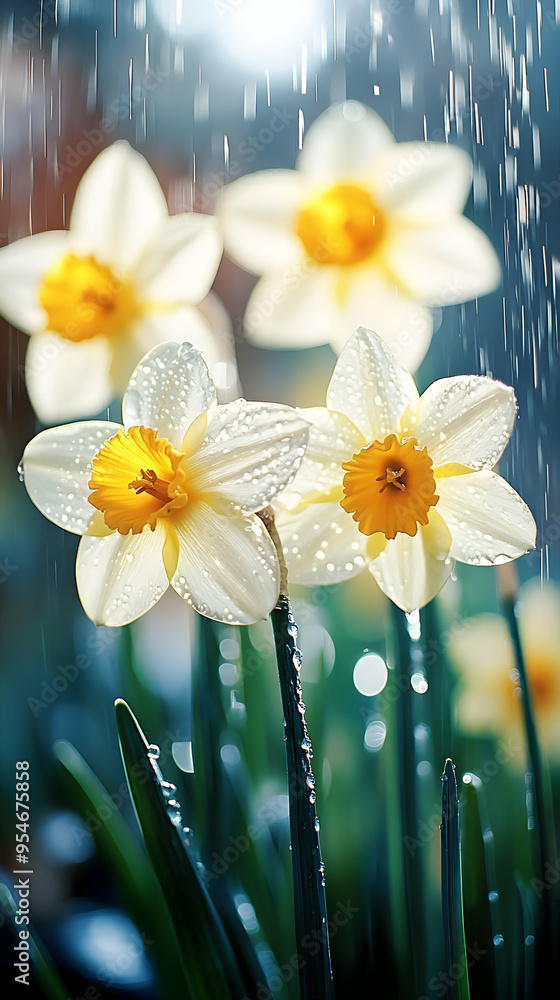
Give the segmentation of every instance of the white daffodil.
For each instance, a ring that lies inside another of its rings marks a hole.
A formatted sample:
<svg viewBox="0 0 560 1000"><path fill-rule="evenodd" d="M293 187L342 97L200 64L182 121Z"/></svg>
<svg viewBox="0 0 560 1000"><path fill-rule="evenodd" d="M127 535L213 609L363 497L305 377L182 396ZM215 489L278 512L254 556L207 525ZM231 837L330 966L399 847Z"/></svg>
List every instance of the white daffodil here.
<svg viewBox="0 0 560 1000"><path fill-rule="evenodd" d="M485 613L464 621L451 631L448 652L449 659L458 679L454 697L457 722L464 731L478 737L484 735L508 738L520 748L524 745L524 727L519 684L510 634L505 619L497 614ZM560 592L556 584L538 579L528 580L520 589L516 609L530 695L540 744L546 753L560 758ZM517 754L513 761L521 767L526 763L525 754Z"/></svg>
<svg viewBox="0 0 560 1000"><path fill-rule="evenodd" d="M118 141L100 153L79 181L67 231L50 231L23 238L0 250L0 311L10 323L31 336L26 355L26 383L34 410L45 424L98 413L115 398L121 396L136 364L155 345L172 340L191 342L202 350L213 371L215 363L226 360L206 316L196 306L208 293L222 255L222 241L215 218L187 212L170 218L162 189L147 160L123 141Z"/></svg>
<svg viewBox="0 0 560 1000"><path fill-rule="evenodd" d="M273 607L279 592L279 566L275 547L256 512L267 506L294 475L305 449L309 426L290 406L239 400L218 406L214 385L201 354L189 344L170 343L155 348L137 365L123 401L123 426L102 420L84 421L43 430L27 445L23 458L23 475L29 496L45 516L64 529L83 536L78 548L76 572L79 597L88 616L99 625L119 626L137 619L160 598L169 585L200 613L223 622L245 624L264 618Z"/></svg>
<svg viewBox="0 0 560 1000"><path fill-rule="evenodd" d="M277 524L283 543L290 580L308 585L333 583L357 575L366 565L385 594L405 612L422 607L437 594L451 573L453 560L480 565L500 563L517 558L535 546L536 525L528 507L506 481L492 471L512 433L517 410L513 390L499 382L482 376L456 376L434 382L420 397L410 374L397 363L383 340L374 333L360 328L350 339L338 359L327 393L327 408L311 408L300 411L311 424L305 459L290 489L281 496Z"/></svg>
<svg viewBox="0 0 560 1000"><path fill-rule="evenodd" d="M329 107L308 130L295 170L269 169L239 178L225 187L218 212L222 222L225 253L246 269L261 276L248 301L244 319L248 337L257 345L279 348L309 347L330 342L338 354L351 333L361 324L374 329L390 344L397 359L414 372L427 351L432 333L431 307L463 302L494 290L500 282L500 264L488 238L462 214L472 182L472 164L468 155L458 147L436 142L397 142L378 114L353 100Z"/></svg>

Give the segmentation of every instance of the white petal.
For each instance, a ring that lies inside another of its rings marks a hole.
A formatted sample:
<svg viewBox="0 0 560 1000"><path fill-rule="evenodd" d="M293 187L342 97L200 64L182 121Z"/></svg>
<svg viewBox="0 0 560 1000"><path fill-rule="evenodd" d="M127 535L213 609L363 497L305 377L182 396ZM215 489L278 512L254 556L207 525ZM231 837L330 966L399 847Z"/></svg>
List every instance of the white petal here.
<svg viewBox="0 0 560 1000"><path fill-rule="evenodd" d="M371 172L375 159L383 149L394 143L394 137L388 128L377 114L358 102L348 101L331 106L312 124L305 137L302 151L298 160L298 168L307 176L324 182L354 178Z"/></svg>
<svg viewBox="0 0 560 1000"><path fill-rule="evenodd" d="M152 607L167 589L169 583L163 562L162 553L166 535L162 520L158 520L154 532L148 528L139 534L122 535L116 532L103 538L84 536L79 544L76 567L76 576L79 596L86 613L95 623L107 626L120 626L134 621Z"/></svg>
<svg viewBox="0 0 560 1000"><path fill-rule="evenodd" d="M148 243L168 219L167 204L161 187L146 159L123 140L119 140L101 152L85 172L78 186L70 219L70 229L72 240L77 252L94 254L101 262L111 264L121 272L128 271L133 267Z"/></svg>
<svg viewBox="0 0 560 1000"><path fill-rule="evenodd" d="M279 499L281 505L288 508L296 505L309 494L318 496L326 491L342 487L343 472L342 463L350 460L355 452L359 451L368 443L350 419L343 414L320 407L298 409L302 417L309 422L309 438L303 461L294 480L288 490L283 491Z"/></svg>
<svg viewBox="0 0 560 1000"><path fill-rule="evenodd" d="M426 447L435 467L451 462L455 462L467 465L492 467L498 461L512 433L516 417L516 403L513 389L496 380L481 376L451 376L432 383L422 395L416 407L409 412L408 431L418 438L420 445Z"/></svg>
<svg viewBox="0 0 560 1000"><path fill-rule="evenodd" d="M249 298L244 315L244 324L248 340L255 345L273 348L296 348L311 347L327 343L336 336L343 336L346 328L335 297L335 285L332 268L321 267L312 260L308 259L285 270L262 278L258 281ZM348 326L348 337L354 331Z"/></svg>
<svg viewBox="0 0 560 1000"><path fill-rule="evenodd" d="M382 151L376 159L372 187L373 196L386 213L397 213L398 218L432 223L437 218L461 212L466 202L471 187L473 170L471 160L467 153L458 147L444 143L428 142L409 142L396 144Z"/></svg>
<svg viewBox="0 0 560 1000"><path fill-rule="evenodd" d="M303 246L295 231L295 223L304 195L305 185L297 171L271 169L242 177L224 187L217 213L222 226L225 251L228 256L247 270L258 274L289 267L304 257Z"/></svg>
<svg viewBox="0 0 560 1000"><path fill-rule="evenodd" d="M42 423L54 423L80 417L98 414L107 407L117 393L111 376L112 351L107 337L99 336L76 343L64 339L56 334L44 333L33 336L29 341L25 362L26 384L33 407Z"/></svg>
<svg viewBox="0 0 560 1000"><path fill-rule="evenodd" d="M85 532L95 510L87 500L92 491L87 484L92 474L92 460L107 439L115 435L120 425L105 421L88 421L69 424L44 430L31 440L25 449L22 462L26 489L32 501L49 520L68 531L78 534Z"/></svg>
<svg viewBox="0 0 560 1000"><path fill-rule="evenodd" d="M381 589L398 607L409 613L424 606L439 592L450 575L453 567L453 560L449 557L451 534L442 516L434 508L430 512L428 525L419 527L415 537L401 532L392 540L388 541L383 552L369 564L369 568Z"/></svg>
<svg viewBox="0 0 560 1000"><path fill-rule="evenodd" d="M343 292L343 301L338 301L333 314L337 317L338 330L333 332L330 341L335 352L339 355L348 339L348 330L353 331L362 326L375 331L388 345L396 361L410 372L416 371L424 357L431 342L433 327L433 318L430 310L384 278L373 261L369 266L365 266L338 270L338 286Z"/></svg>
<svg viewBox="0 0 560 1000"><path fill-rule="evenodd" d="M359 532L356 522L340 506L338 502L315 503L293 514L277 507L275 520L283 545L288 572L288 580L294 583L312 586L335 583L354 577L363 570L366 564L367 537Z"/></svg>
<svg viewBox="0 0 560 1000"><path fill-rule="evenodd" d="M157 346L145 356L135 370L123 401L123 421L125 428L137 425L143 425L157 430L160 437L166 437L174 447L180 448L184 435L192 422L215 402L215 390L207 366L199 352L189 344L168 343Z"/></svg>
<svg viewBox="0 0 560 1000"><path fill-rule="evenodd" d="M198 611L209 618L233 624L249 624L265 618L272 609L277 599L279 590L279 568L275 550L270 537L257 517L223 517L205 503L200 501L187 504L187 515L175 523L179 545L179 558L176 572L171 582L174 589Z"/></svg>
<svg viewBox="0 0 560 1000"><path fill-rule="evenodd" d="M384 259L401 286L420 301L431 306L443 306L467 301L495 290L501 282L501 269L497 255L490 241L479 228L461 215L435 224L414 226L394 226L384 246Z"/></svg>
<svg viewBox="0 0 560 1000"><path fill-rule="evenodd" d="M485 469L478 472L436 480L436 489L440 499L436 508L445 519L453 537L451 552L452 557L462 562L480 565L501 563L517 558L535 547L536 525L529 508L511 486L497 474Z"/></svg>
<svg viewBox="0 0 560 1000"><path fill-rule="evenodd" d="M222 254L222 242L217 219L202 214L186 213L169 218L150 241L139 261L135 273L135 280L141 302L164 303L168 302L197 304L207 293L215 277Z"/></svg>
<svg viewBox="0 0 560 1000"><path fill-rule="evenodd" d="M198 304L197 311L208 323L211 329L211 340L206 348L196 341L192 341L194 346L198 346L207 362L216 387L218 402L223 403L239 398L241 394L241 388L239 378L232 321L228 311L219 297L212 291Z"/></svg>
<svg viewBox="0 0 560 1000"><path fill-rule="evenodd" d="M218 364L223 360L224 340L214 332L209 321L200 308L188 305L169 308L146 313L126 334L112 340L113 360L111 370L112 379L118 393L124 393L134 370L144 356L158 346L170 343L190 343L201 353L212 374Z"/></svg>
<svg viewBox="0 0 560 1000"><path fill-rule="evenodd" d="M382 441L389 433L399 433L401 416L408 404L417 400L418 396L414 381L408 372L398 364L384 341L370 330L361 328L349 339L338 360L327 393L327 407L342 412L349 416L370 443L375 439Z"/></svg>
<svg viewBox="0 0 560 1000"><path fill-rule="evenodd" d="M505 619L498 614L483 613L472 619L460 622L456 630L450 633L448 652L450 662L456 672L463 676L466 686L472 680L472 686L479 689L481 700L484 700L484 695L502 684L504 678L515 665L510 635Z"/></svg>
<svg viewBox="0 0 560 1000"><path fill-rule="evenodd" d="M188 464L187 475L197 493L204 494L204 499L223 515L240 510L244 513L253 513L266 507L293 478L303 457L308 438L308 424L294 409L278 404L237 400L214 409L210 417L205 439Z"/></svg>
<svg viewBox="0 0 560 1000"><path fill-rule="evenodd" d="M39 289L44 273L69 250L68 233L61 231L51 231L24 238L0 249L0 312L13 326L28 334L43 331L47 323L47 314L40 304L38 295Z"/></svg>

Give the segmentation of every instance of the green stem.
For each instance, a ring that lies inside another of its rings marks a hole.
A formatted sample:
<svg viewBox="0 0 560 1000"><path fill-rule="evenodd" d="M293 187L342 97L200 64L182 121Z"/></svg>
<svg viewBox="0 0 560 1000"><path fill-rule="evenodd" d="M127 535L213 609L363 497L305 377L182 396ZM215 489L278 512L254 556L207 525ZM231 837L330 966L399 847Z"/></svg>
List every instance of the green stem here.
<svg viewBox="0 0 560 1000"><path fill-rule="evenodd" d="M411 678L411 642L405 613L391 602L391 606L396 636L395 682L399 694L396 704L397 743L403 870L405 893L405 905L416 996L424 993L425 977L425 944L424 894L421 851L411 851L408 845L416 843L418 836L418 814L416 796L416 769Z"/></svg>
<svg viewBox="0 0 560 1000"><path fill-rule="evenodd" d="M556 864L556 855L549 836L545 800L543 768L533 711L525 661L521 643L515 608L515 596L511 591L502 595L502 605L509 629L515 656L515 663L518 674L527 746L529 768L532 775L533 807L536 865L545 888L541 900L542 904L540 918L542 924L541 960L536 964L540 968L551 963L554 968L558 964L556 940L556 919L553 907L546 865Z"/></svg>
<svg viewBox="0 0 560 1000"><path fill-rule="evenodd" d="M306 727L299 674L301 655L296 645L297 629L288 597L282 594L271 614L283 710L286 747L295 916L296 941L302 1000L334 1000L328 933L324 870L320 851L316 805L315 781L311 766L312 750Z"/></svg>
<svg viewBox="0 0 560 1000"><path fill-rule="evenodd" d="M469 1000L470 995L468 977L466 948L464 928L459 830L458 794L455 767L451 759L447 757L442 776L441 876L442 890L442 909L447 976L446 980L448 1000Z"/></svg>

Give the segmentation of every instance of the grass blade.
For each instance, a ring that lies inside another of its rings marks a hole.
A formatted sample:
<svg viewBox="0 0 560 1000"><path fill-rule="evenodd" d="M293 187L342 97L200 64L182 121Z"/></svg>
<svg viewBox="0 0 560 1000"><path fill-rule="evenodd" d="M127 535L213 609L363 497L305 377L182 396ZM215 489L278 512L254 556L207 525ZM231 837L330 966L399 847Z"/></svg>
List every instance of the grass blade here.
<svg viewBox="0 0 560 1000"><path fill-rule="evenodd" d="M146 930L150 938L157 942L151 956L167 997L179 999L184 993L185 977L181 956L172 921L158 881L148 858L117 808L108 809L107 803L112 801L104 786L77 750L67 741L60 740L54 745L54 755L64 769L68 785L71 804L92 828L100 858L107 869L129 915L141 931Z"/></svg>
<svg viewBox="0 0 560 1000"><path fill-rule="evenodd" d="M476 774L468 772L463 775L461 819L464 919L466 938L470 943L476 942L477 961L471 964L470 983L474 994L483 996L492 982L495 1000L507 1000L511 995L510 975L504 945L505 932L497 884L493 833L490 823L481 779Z"/></svg>
<svg viewBox="0 0 560 1000"><path fill-rule="evenodd" d="M190 1000L239 1000L246 992L231 946L215 908L198 873L196 860L191 850L188 837L182 827L178 802L169 796L169 792L157 763L157 751L151 751L136 719L126 703L119 699L116 703L117 724L122 756L133 802L149 855L168 904L181 949Z"/></svg>
<svg viewBox="0 0 560 1000"><path fill-rule="evenodd" d="M300 968L301 1000L333 1000L333 991L327 923L324 871L320 850L314 788L315 782L311 767L311 745L306 728L299 676L301 656L296 644L297 628L287 596L281 596L271 614L275 643L283 710L286 747L296 934L297 951L302 960Z"/></svg>
<svg viewBox="0 0 560 1000"><path fill-rule="evenodd" d="M446 981L446 995L449 1000L469 1000L470 995L467 968L467 959L464 926L459 829L459 815L457 785L455 767L451 759L447 757L442 776L441 880L442 884L442 907L447 974Z"/></svg>

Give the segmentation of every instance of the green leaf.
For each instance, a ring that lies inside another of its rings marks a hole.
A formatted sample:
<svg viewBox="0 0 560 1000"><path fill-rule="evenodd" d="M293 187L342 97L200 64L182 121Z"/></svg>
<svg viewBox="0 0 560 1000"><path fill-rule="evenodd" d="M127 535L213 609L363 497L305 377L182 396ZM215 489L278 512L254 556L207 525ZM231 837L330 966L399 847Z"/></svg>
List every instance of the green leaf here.
<svg viewBox="0 0 560 1000"><path fill-rule="evenodd" d="M60 740L54 746L54 755L64 769L69 789L70 801L76 810L92 828L100 858L108 871L127 911L138 928L146 931L149 938L155 940L155 947L150 950L150 956L167 997L178 999L184 995L185 976L180 952L171 917L160 886L145 852L117 808L108 809L107 802L112 801L104 786L81 755L68 741Z"/></svg>
<svg viewBox="0 0 560 1000"><path fill-rule="evenodd" d="M442 884L442 907L446 961L446 967L449 972L446 980L448 1000L469 1000L470 995L464 926L459 828L459 808L455 767L451 759L447 757L442 776L441 880Z"/></svg>
<svg viewBox="0 0 560 1000"><path fill-rule="evenodd" d="M230 942L198 871L197 862L191 849L188 834L181 825L180 805L171 796L176 788L165 783L157 762L157 751L150 752L147 741L135 717L126 703L119 698L115 704L120 747L133 802L149 855L168 904L181 950L190 1000L240 1000L246 991Z"/></svg>
<svg viewBox="0 0 560 1000"><path fill-rule="evenodd" d="M462 780L461 813L460 822L462 853L464 923L467 942L476 943L476 960L471 963L470 984L475 995L483 994L491 981L495 984L495 1000L507 1000L511 995L510 972L506 958L504 939L508 936L504 926L498 890L494 849L494 839L481 779L475 773L466 772Z"/></svg>
<svg viewBox="0 0 560 1000"><path fill-rule="evenodd" d="M284 718L287 764L297 952L304 959L300 969L300 983L302 1000L333 1000L332 979L327 924L324 871L320 850L314 788L315 782L311 767L311 745L306 728L299 676L301 656L296 644L297 629L288 598L282 595L271 614L275 643ZM314 948L306 947L305 941L314 943Z"/></svg>
<svg viewBox="0 0 560 1000"><path fill-rule="evenodd" d="M0 882L0 909L7 917L18 944L21 930L28 931L29 935L25 940L29 947L28 951L30 964L36 975L38 984L48 1000L66 1000L68 993L59 976L54 963L32 925L27 926L16 924L18 909L14 899L6 885ZM13 968L14 976L22 974L21 970ZM31 974L28 980L28 986L33 982ZM17 987L25 983L16 983ZM15 961L20 961L16 956Z"/></svg>

